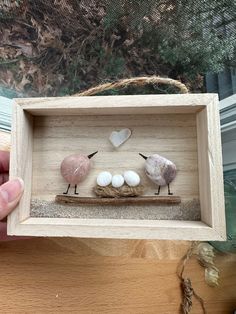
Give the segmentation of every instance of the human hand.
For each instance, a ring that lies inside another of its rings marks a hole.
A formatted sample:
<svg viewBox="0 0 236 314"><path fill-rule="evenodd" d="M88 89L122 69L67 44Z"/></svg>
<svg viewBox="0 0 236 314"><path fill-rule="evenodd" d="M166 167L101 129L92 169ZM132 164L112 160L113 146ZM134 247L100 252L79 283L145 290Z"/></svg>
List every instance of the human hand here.
<svg viewBox="0 0 236 314"><path fill-rule="evenodd" d="M9 175L9 152L0 151L0 241L15 239L15 237L8 237L7 235L6 222L1 221L15 208L19 201L23 193L24 188L24 184L22 178L18 178L8 181Z"/></svg>

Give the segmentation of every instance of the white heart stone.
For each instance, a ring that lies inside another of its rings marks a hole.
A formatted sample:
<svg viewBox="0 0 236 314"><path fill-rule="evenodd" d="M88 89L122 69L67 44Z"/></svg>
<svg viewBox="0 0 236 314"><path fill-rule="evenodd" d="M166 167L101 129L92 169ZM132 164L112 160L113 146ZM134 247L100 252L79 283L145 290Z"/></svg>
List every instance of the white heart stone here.
<svg viewBox="0 0 236 314"><path fill-rule="evenodd" d="M113 131L110 136L109 139L112 144L114 147L118 147L128 140L132 133L130 129L126 128L119 131Z"/></svg>

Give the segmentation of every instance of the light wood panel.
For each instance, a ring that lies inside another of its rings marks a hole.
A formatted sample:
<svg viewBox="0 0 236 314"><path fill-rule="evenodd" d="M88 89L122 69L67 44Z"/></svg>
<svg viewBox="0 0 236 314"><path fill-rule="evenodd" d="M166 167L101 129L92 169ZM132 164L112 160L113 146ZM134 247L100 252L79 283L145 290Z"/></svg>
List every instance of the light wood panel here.
<svg viewBox="0 0 236 314"><path fill-rule="evenodd" d="M85 120L80 118L81 117L77 114L78 119L72 120L66 116L63 120L58 115L54 114L47 117L46 112L40 116L36 116L35 121L35 126L38 128L50 127L47 121L51 121L51 128L62 127L80 127L94 126L94 124L101 127L106 126L112 126L111 121L111 115L105 114L103 115L103 119L99 119L95 121L93 115L91 116L87 115ZM149 126L149 125L157 127L165 127L169 125L173 120L173 116L177 115L178 119L175 121L173 126L182 127L180 126L188 127L192 127L196 126L196 114L184 114L186 115L178 114L176 115L173 111L170 117L169 114L163 114L159 115L157 114L153 115L149 115L148 125L144 124L142 126L143 128ZM133 126L140 126L139 119L133 119L136 115L136 111L134 109L132 114L128 114L122 115L122 119L116 121L116 125L120 128L123 124L127 124L132 119ZM40 134L42 131L40 129ZM145 114L145 111L142 113ZM68 109L68 113L70 112ZM68 114L70 116L72 115ZM188 119L185 118L188 117Z"/></svg>
<svg viewBox="0 0 236 314"><path fill-rule="evenodd" d="M32 197L49 200L53 200L57 194L65 190L66 184L60 174L60 164L65 156L78 152L88 154L97 150L100 152L93 158L93 168L86 180L79 185L80 196L93 196L92 188L95 184L97 174L101 171L107 170L113 173L122 173L126 170L132 169L138 172L141 176L142 182L147 188L147 195L153 195L157 188L146 176L143 169L144 165L144 160L138 155L139 151L149 156L154 153L158 153L172 160L177 165L178 173L176 178L172 185L172 189L175 195L180 195L183 201L198 198L198 179L196 118L195 114L187 114L185 115L175 114L161 115L131 115L125 116L121 115L109 116L42 116L34 118L33 177L33 182ZM113 147L109 141L109 135L114 130L118 129L129 127L132 131L132 135L128 141L117 150ZM163 188L161 193L167 195L167 189Z"/></svg>

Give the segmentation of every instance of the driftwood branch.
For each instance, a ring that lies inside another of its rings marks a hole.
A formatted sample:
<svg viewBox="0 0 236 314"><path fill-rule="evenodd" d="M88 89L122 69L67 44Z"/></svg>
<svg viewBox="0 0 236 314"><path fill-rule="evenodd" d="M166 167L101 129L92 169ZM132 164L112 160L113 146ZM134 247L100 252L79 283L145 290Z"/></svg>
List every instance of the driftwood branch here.
<svg viewBox="0 0 236 314"><path fill-rule="evenodd" d="M56 195L56 199L55 197L56 202L65 204L84 205L110 205L114 206L131 205L144 205L149 204L155 205L165 204L163 205L177 204L181 203L181 198L178 196L153 196L133 197L111 198L83 197L71 195L65 195L59 194L61 195Z"/></svg>

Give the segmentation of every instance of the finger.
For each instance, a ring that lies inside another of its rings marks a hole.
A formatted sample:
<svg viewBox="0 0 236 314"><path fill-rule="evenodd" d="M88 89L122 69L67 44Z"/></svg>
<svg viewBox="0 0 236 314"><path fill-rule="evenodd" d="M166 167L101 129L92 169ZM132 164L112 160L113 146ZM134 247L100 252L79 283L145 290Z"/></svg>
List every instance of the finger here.
<svg viewBox="0 0 236 314"><path fill-rule="evenodd" d="M4 173L9 171L9 162L10 154L9 152L1 151L0 152L0 173Z"/></svg>
<svg viewBox="0 0 236 314"><path fill-rule="evenodd" d="M7 216L16 206L20 199L23 192L24 186L23 180L19 178L13 180L11 180L7 182L0 186L0 220Z"/></svg>
<svg viewBox="0 0 236 314"><path fill-rule="evenodd" d="M9 174L7 173L0 173L0 185L1 185L9 180Z"/></svg>

